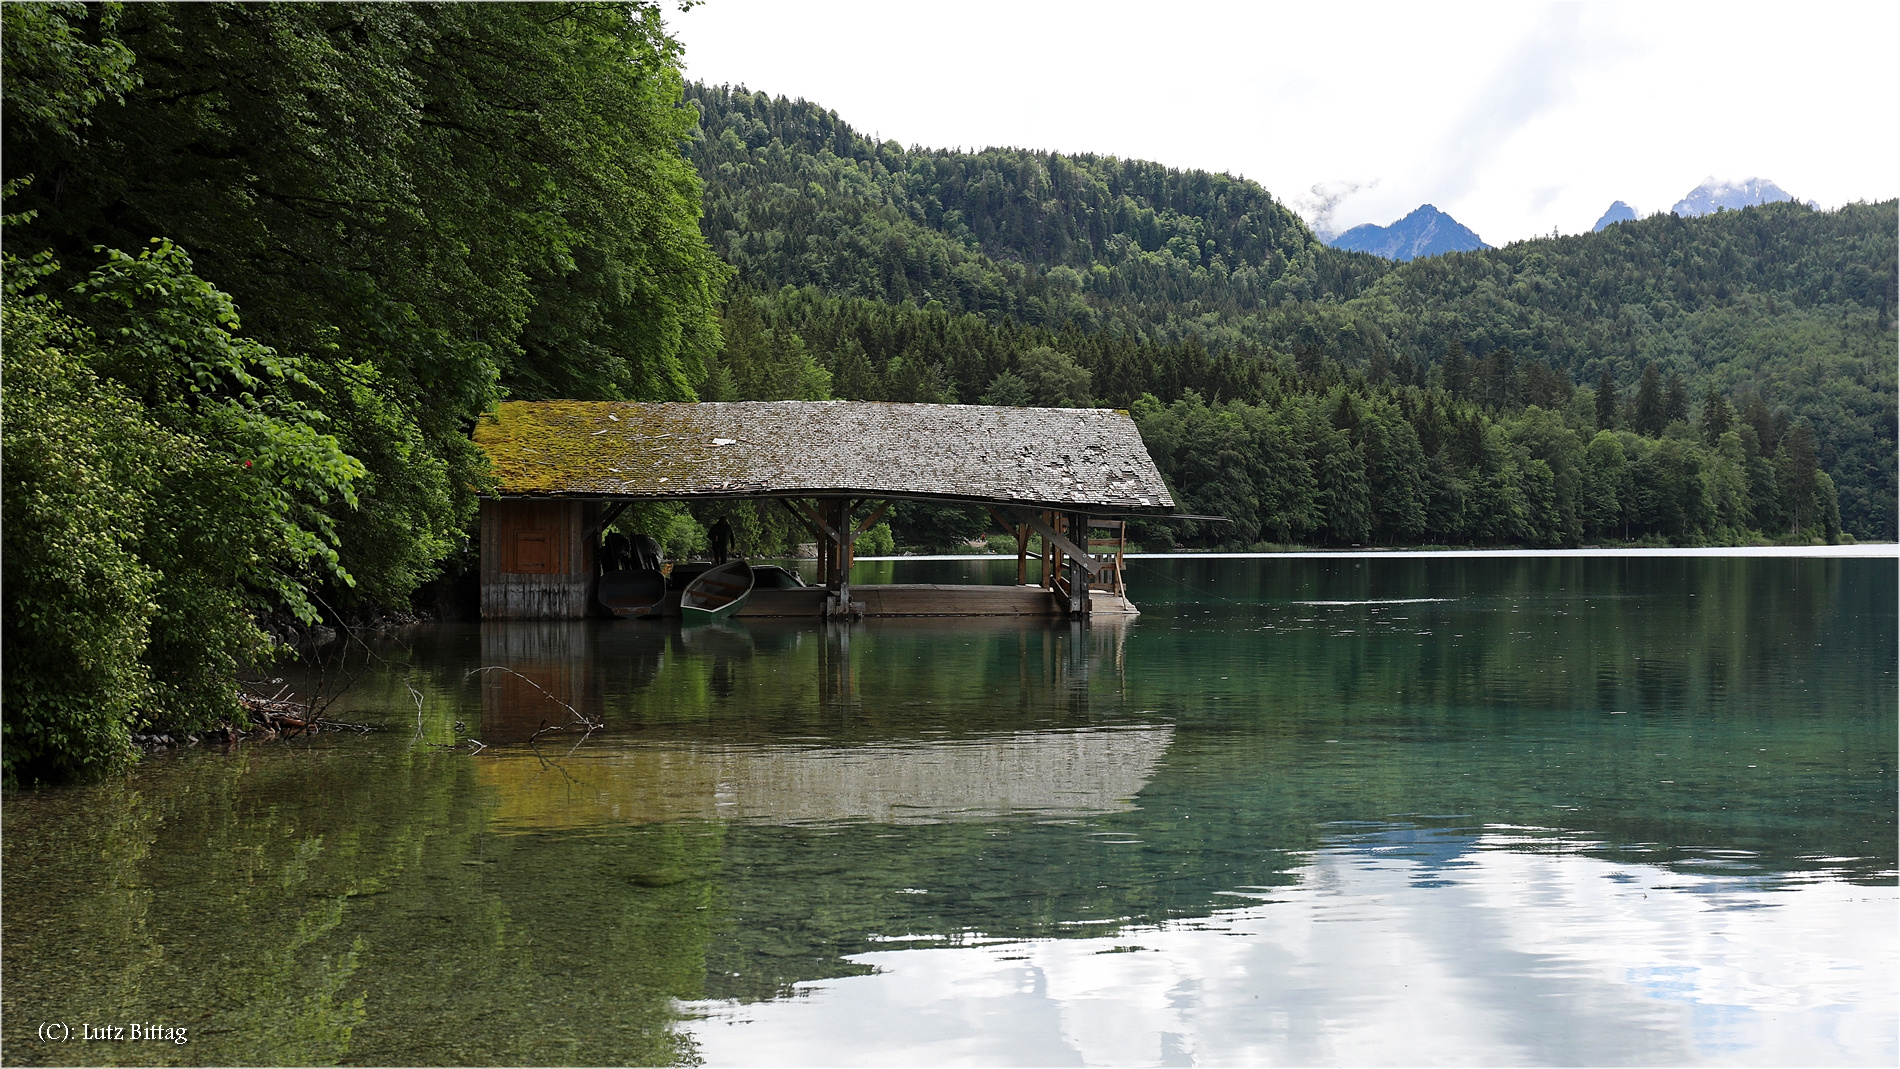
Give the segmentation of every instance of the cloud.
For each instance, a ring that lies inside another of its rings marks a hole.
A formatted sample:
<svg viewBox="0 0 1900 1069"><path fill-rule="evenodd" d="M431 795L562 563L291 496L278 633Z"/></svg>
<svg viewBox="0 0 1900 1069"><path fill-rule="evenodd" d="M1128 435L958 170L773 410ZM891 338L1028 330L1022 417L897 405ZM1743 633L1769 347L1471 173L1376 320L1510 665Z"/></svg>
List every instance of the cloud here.
<svg viewBox="0 0 1900 1069"><path fill-rule="evenodd" d="M1313 184L1308 195L1296 199L1293 206L1303 216L1322 241L1329 241L1338 233L1334 225L1334 213L1344 200L1356 193L1378 187L1379 179L1368 182L1342 179L1335 179Z"/></svg>
<svg viewBox="0 0 1900 1069"><path fill-rule="evenodd" d="M1583 5L1561 4L1550 6L1541 21L1503 59L1466 109L1447 128L1433 153L1431 176L1418 187L1424 198L1442 205L1460 199L1478 185L1486 168L1514 136L1544 115L1572 103L1581 76L1620 62L1628 48L1625 41L1583 21Z"/></svg>

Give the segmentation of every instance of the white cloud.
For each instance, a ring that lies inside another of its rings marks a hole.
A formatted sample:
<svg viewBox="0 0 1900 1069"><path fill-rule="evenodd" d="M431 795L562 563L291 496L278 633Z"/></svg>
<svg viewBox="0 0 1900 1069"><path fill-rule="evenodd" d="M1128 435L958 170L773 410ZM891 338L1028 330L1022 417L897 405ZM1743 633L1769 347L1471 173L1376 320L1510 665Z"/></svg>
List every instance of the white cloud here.
<svg viewBox="0 0 1900 1069"><path fill-rule="evenodd" d="M955 6L713 0L706 6L668 17L687 47L688 75L817 100L859 127L908 144L978 147L997 144L1122 155L1243 174L1290 202L1312 202L1311 189L1349 176L1363 188L1335 204L1334 224L1387 223L1429 200L1495 244L1551 230L1584 231L1616 198L1642 205L1671 205L1707 174L1760 175L1822 205L1900 195L1900 140L1891 136L1890 42L1900 35L1900 5L1663 4L1397 3L968 3Z"/></svg>

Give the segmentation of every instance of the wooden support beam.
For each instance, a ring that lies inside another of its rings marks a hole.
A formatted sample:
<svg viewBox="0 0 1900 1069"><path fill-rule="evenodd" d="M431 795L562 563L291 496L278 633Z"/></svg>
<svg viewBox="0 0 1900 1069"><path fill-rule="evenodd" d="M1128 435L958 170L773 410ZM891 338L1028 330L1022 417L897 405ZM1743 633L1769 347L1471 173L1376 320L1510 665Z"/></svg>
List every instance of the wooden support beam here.
<svg viewBox="0 0 1900 1069"><path fill-rule="evenodd" d="M605 511L599 520L588 527L583 534L583 538L593 538L603 531L616 520L633 503L629 501L621 501L614 504Z"/></svg>
<svg viewBox="0 0 1900 1069"><path fill-rule="evenodd" d="M856 526L854 538L867 532L890 508L893 502L889 499L885 499L880 506Z"/></svg>
<svg viewBox="0 0 1900 1069"><path fill-rule="evenodd" d="M1086 563L1090 573L1098 571L1110 564L1107 559L1097 558L1058 531L1040 516L1017 513L1031 527L1044 538L1045 542L1054 546L1069 557ZM1088 536L1084 533L1085 541Z"/></svg>
<svg viewBox="0 0 1900 1069"><path fill-rule="evenodd" d="M804 500L800 499L796 502L797 509L801 510L808 519L811 525L815 525L814 533L819 534L821 542L840 543L842 539L838 532L824 519L820 511L814 508Z"/></svg>
<svg viewBox="0 0 1900 1069"><path fill-rule="evenodd" d="M815 539L820 543L825 542L825 536L818 527L813 524L812 520L795 506L790 499L781 498L776 499L808 532L813 534Z"/></svg>

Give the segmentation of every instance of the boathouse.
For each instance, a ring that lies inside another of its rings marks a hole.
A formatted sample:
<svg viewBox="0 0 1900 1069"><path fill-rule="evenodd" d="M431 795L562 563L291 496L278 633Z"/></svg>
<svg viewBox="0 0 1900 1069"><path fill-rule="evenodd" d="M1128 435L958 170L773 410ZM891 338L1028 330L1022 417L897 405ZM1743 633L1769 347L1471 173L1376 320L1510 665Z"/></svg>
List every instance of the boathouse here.
<svg viewBox="0 0 1900 1069"><path fill-rule="evenodd" d="M1174 503L1128 414L1120 411L837 401L678 403L523 401L501 403L476 426L473 442L487 455L495 482L481 504L481 606L484 619L561 619L591 614L600 535L629 503L775 499L811 533L819 549L817 587L757 591L739 615L820 616L897 615L1088 615L1094 612L1133 612L1122 579L1122 545L1127 517L1172 514ZM855 543L895 502L906 498L983 506L1018 542L1015 586L853 586L849 581ZM1039 579L1029 582L1030 534L1041 535Z"/></svg>

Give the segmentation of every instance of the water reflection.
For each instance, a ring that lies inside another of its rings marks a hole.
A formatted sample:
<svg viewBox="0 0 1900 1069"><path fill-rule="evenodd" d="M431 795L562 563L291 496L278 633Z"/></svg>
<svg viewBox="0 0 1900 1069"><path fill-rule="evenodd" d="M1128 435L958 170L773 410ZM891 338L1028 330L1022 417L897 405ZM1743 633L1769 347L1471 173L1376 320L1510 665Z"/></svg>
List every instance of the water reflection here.
<svg viewBox="0 0 1900 1069"><path fill-rule="evenodd" d="M4 970L5 1057L21 1063L353 1061L392 1064L876 1061L1893 1061L1896 571L1893 561L1211 561L1139 562L1136 621L893 620L844 625L755 619L686 631L661 622L447 625L415 629L301 687L342 694L332 715L390 723L389 733L160 756L112 786L8 796ZM37 1044L33 1023L104 1016L188 1025L197 1039L179 1050ZM946 562L978 580L986 563Z"/></svg>
<svg viewBox="0 0 1900 1069"><path fill-rule="evenodd" d="M1017 729L1038 724L1089 723L1126 689L1127 617L1085 623L1017 617L973 618L901 618L851 624L765 619L696 627L649 621L496 622L435 627L422 645L380 650L385 662L357 686L376 697L356 703L362 715L372 715L407 667L436 675L436 697L457 705L467 700L459 682L479 681L479 736L486 745L524 741L551 726L577 720L602 722L610 732L692 723L698 731L750 733L805 728L873 739L881 729L907 735L933 723L953 733ZM479 664L464 660L477 647Z"/></svg>
<svg viewBox="0 0 1900 1069"><path fill-rule="evenodd" d="M498 830L587 827L685 820L739 821L771 825L912 824L1021 818L1051 819L1128 812L1166 753L1173 729L1165 726L1085 732L1032 732L913 745L882 743L850 747L737 744L677 739L645 745L572 751L553 760L537 754L503 753L479 764L479 779L497 793L494 823Z"/></svg>
<svg viewBox="0 0 1900 1069"><path fill-rule="evenodd" d="M1687 880L1665 867L1614 863L1568 851L1525 850L1528 830L1452 830L1398 826L1334 836L1295 872L1291 885L1232 895L1253 901L1189 923L1122 927L1109 935L1019 941L978 939L969 947L853 954L864 975L796 985L792 999L763 1003L698 1001L686 1026L709 1064L1368 1064L1890 1064L1896 1057L1895 890L1814 882L1775 891L1727 880Z"/></svg>

